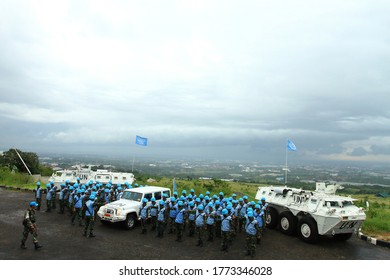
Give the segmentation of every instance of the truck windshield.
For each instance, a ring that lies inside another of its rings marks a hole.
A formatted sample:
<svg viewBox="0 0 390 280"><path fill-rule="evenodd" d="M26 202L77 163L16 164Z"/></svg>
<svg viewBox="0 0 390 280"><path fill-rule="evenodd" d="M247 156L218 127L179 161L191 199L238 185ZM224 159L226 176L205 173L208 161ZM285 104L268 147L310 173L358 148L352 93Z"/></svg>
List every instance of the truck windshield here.
<svg viewBox="0 0 390 280"><path fill-rule="evenodd" d="M343 208L344 207L353 205L353 202L351 201L342 201Z"/></svg>
<svg viewBox="0 0 390 280"><path fill-rule="evenodd" d="M133 200L134 201L140 202L142 197L142 194L141 193L133 192L124 192L121 197L121 199Z"/></svg>

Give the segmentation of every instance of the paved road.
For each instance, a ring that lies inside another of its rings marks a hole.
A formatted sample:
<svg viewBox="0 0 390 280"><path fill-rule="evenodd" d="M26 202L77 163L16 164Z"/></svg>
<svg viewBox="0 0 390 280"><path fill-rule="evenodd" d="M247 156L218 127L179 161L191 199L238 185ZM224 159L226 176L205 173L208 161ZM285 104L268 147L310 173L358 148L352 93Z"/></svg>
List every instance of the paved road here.
<svg viewBox="0 0 390 280"><path fill-rule="evenodd" d="M146 235L141 235L139 227L129 231L114 225L104 225L99 222L96 223L95 230L96 238L86 238L82 236L83 229L78 226L72 226L68 214L62 215L55 212L47 213L42 211L37 213L37 222L39 229L39 241L44 247L40 250L34 251L31 236L27 241L28 250L23 250L19 248L23 228L22 223L22 217L29 201L33 200L33 193L0 189L0 259L5 260L129 260L137 259L162 260L173 260L177 259L190 260L224 260L251 259L244 255L245 251L245 237L242 233L235 239L228 253L220 251L220 241L207 242L203 248L196 247L196 238L187 237L180 243L173 241L177 238L173 235L166 235L164 239L155 238L155 234L150 232ZM353 236L348 242L339 242L329 238L322 239L318 244L310 245L301 241L296 237L287 236L276 230L269 230L265 235L255 258L261 260L371 260L375 259L384 260L390 260L390 249L372 245Z"/></svg>

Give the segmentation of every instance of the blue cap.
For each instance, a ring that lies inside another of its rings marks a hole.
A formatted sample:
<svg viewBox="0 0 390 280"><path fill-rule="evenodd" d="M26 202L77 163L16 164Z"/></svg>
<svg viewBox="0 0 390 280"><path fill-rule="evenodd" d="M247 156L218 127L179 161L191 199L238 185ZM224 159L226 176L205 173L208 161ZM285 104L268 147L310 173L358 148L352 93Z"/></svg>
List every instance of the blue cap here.
<svg viewBox="0 0 390 280"><path fill-rule="evenodd" d="M191 189L190 192L195 192L194 189Z"/></svg>
<svg viewBox="0 0 390 280"><path fill-rule="evenodd" d="M150 201L152 202L156 201L155 197L152 197Z"/></svg>
<svg viewBox="0 0 390 280"><path fill-rule="evenodd" d="M40 182L37 182L36 185L39 186L40 186Z"/></svg>
<svg viewBox="0 0 390 280"><path fill-rule="evenodd" d="M260 199L265 201L266 199L267 198L263 197Z"/></svg>
<svg viewBox="0 0 390 280"><path fill-rule="evenodd" d="M147 203L148 201L148 199L147 198L143 198L142 201L143 203Z"/></svg>
<svg viewBox="0 0 390 280"><path fill-rule="evenodd" d="M29 203L30 207L36 206L35 207L39 205L34 201L33 201Z"/></svg>
<svg viewBox="0 0 390 280"><path fill-rule="evenodd" d="M222 192L219 193L220 196L224 196L224 193Z"/></svg>
<svg viewBox="0 0 390 280"><path fill-rule="evenodd" d="M224 215L228 214L228 210L227 209L223 209L222 212L223 216Z"/></svg>
<svg viewBox="0 0 390 280"><path fill-rule="evenodd" d="M182 190L182 194L186 194L186 190Z"/></svg>
<svg viewBox="0 0 390 280"><path fill-rule="evenodd" d="M89 200L93 200L97 197L96 196L92 194L89 196Z"/></svg>
<svg viewBox="0 0 390 280"><path fill-rule="evenodd" d="M184 205L183 201L179 201L178 204L179 208L180 207Z"/></svg>
<svg viewBox="0 0 390 280"><path fill-rule="evenodd" d="M253 211L248 211L247 216L249 217L253 217Z"/></svg>
<svg viewBox="0 0 390 280"><path fill-rule="evenodd" d="M170 200L171 202L175 202L176 201L175 197L171 197Z"/></svg>
<svg viewBox="0 0 390 280"><path fill-rule="evenodd" d="M160 205L164 205L165 204L163 200L160 200L159 203Z"/></svg>
<svg viewBox="0 0 390 280"><path fill-rule="evenodd" d="M198 208L198 210L202 210L200 211L204 210L204 209L203 205L199 205Z"/></svg>

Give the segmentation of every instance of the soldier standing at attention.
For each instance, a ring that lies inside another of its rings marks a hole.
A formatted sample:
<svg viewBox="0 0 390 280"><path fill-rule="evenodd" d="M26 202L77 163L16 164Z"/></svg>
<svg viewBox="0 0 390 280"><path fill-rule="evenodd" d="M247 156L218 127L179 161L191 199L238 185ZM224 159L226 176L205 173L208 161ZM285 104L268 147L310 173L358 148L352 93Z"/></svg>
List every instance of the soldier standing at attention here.
<svg viewBox="0 0 390 280"><path fill-rule="evenodd" d="M35 201L32 202L30 202L29 207L30 205L29 209L26 210L24 214L23 224L24 228L23 233L23 237L21 243L21 247L22 249L26 249L25 243L28 237L28 234L31 233L33 237L33 242L36 250L42 247L38 242L37 237L38 236L37 232L37 228L35 223L36 221L35 214L35 210L38 205Z"/></svg>
<svg viewBox="0 0 390 280"><path fill-rule="evenodd" d="M51 189L52 191L53 189L52 196L52 209L56 209L56 201L57 189L57 185L56 187L53 181L50 181Z"/></svg>
<svg viewBox="0 0 390 280"><path fill-rule="evenodd" d="M148 200L147 198L143 198L142 200L142 204L140 207L139 214L141 221L141 226L142 230L141 234L146 234L147 232L146 226L146 222L149 216L149 207L147 204Z"/></svg>
<svg viewBox="0 0 390 280"><path fill-rule="evenodd" d="M223 208L219 200L216 200L215 204L216 216L215 220L216 224L215 229L215 236L218 238L222 237L221 236L221 230L222 212Z"/></svg>
<svg viewBox="0 0 390 280"><path fill-rule="evenodd" d="M157 221L158 205L157 205L155 197L152 197L151 200L150 212L151 220L151 231L155 231L157 226Z"/></svg>
<svg viewBox="0 0 390 280"><path fill-rule="evenodd" d="M170 199L169 208L169 224L170 228L168 233L174 233L175 231L174 225L176 217L178 210L175 197L171 197Z"/></svg>
<svg viewBox="0 0 390 280"><path fill-rule="evenodd" d="M65 184L61 184L61 189L59 195L59 205L60 207L59 214L64 214L65 206L65 191L68 190L64 187L66 186Z"/></svg>
<svg viewBox="0 0 390 280"><path fill-rule="evenodd" d="M242 232L242 229L245 224L245 217L247 210L248 207L246 202L245 201L245 200L241 198L239 200L240 209L239 214L239 218L238 231L241 232ZM243 197L245 198L247 196Z"/></svg>
<svg viewBox="0 0 390 280"><path fill-rule="evenodd" d="M230 231L232 230L231 221L231 215L230 217L227 209L223 209L222 211L222 215L221 220L222 218L221 225L222 240L221 249L223 251L228 251L228 248L230 240Z"/></svg>
<svg viewBox="0 0 390 280"><path fill-rule="evenodd" d="M206 223L206 215L203 210L204 210L204 206L203 205L199 205L197 208L198 211L196 215L195 220L196 229L198 236L198 242L196 246L198 246L202 247L203 245L203 237L205 229Z"/></svg>
<svg viewBox="0 0 390 280"><path fill-rule="evenodd" d="M246 216L246 223L245 227L246 233L246 241L247 251L246 255L250 255L253 258L255 256L257 237L257 235L260 230L258 223L258 222L254 217L253 211L248 211L247 215Z"/></svg>
<svg viewBox="0 0 390 280"><path fill-rule="evenodd" d="M72 215L71 224L74 225L74 221L77 215L77 218L79 222L79 226L82 226L82 220L81 222L82 214L82 199L81 194L82 192L79 188L73 200L72 211Z"/></svg>
<svg viewBox="0 0 390 280"><path fill-rule="evenodd" d="M164 231L167 223L167 217L166 212L165 203L162 199L161 201L160 199L159 206L157 217L157 237L163 238Z"/></svg>
<svg viewBox="0 0 390 280"><path fill-rule="evenodd" d="M93 235L94 225L94 219L95 213L94 209L95 195L90 195L88 201L86 201L85 206L86 209L85 214L85 225L84 232L83 236L90 237L95 237L94 233ZM89 231L89 233L87 236L87 232Z"/></svg>
<svg viewBox="0 0 390 280"><path fill-rule="evenodd" d="M194 235L195 233L195 224L196 210L194 201L190 201L188 204L187 215L186 214L188 222L189 232L188 236L190 237Z"/></svg>
<svg viewBox="0 0 390 280"><path fill-rule="evenodd" d="M185 219L184 214L185 212L184 205L183 201L179 201L178 204L178 212L175 219L176 229L177 233L177 237L176 241L181 242L182 240L183 231L184 227L184 223Z"/></svg>
<svg viewBox="0 0 390 280"><path fill-rule="evenodd" d="M35 197L37 205L36 211L40 211L41 200L42 192L41 186L40 182L37 182L36 185L37 186L35 192Z"/></svg>
<svg viewBox="0 0 390 280"><path fill-rule="evenodd" d="M211 241L212 242L214 240L215 226L216 211L215 211L212 203L210 202L207 206L209 210L208 209L206 224L207 222L208 237L207 241Z"/></svg>
<svg viewBox="0 0 390 280"><path fill-rule="evenodd" d="M53 189L52 191L51 186L48 182L48 184L46 184L46 197L47 207L46 212L51 212L52 207L52 203Z"/></svg>

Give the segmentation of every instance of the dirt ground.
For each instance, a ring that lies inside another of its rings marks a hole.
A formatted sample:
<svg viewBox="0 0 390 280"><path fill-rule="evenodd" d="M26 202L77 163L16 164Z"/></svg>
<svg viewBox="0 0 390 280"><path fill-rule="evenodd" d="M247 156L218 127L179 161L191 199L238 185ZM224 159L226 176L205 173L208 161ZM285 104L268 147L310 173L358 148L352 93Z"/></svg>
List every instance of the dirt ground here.
<svg viewBox="0 0 390 280"><path fill-rule="evenodd" d="M142 235L139 226L132 230L125 230L119 225L104 225L97 220L95 224L95 238L87 238L82 236L83 228L77 225L71 226L69 214L58 214L58 208L50 213L44 212L45 206L37 214L37 221L39 236L39 242L44 246L39 250L34 250L31 235L27 241L27 250L20 249L20 242L23 230L22 221L23 214L34 197L32 192L18 191L0 188L0 260L27 260L31 259L42 260L138 260L146 259L153 260L225 260L252 259L245 255L245 233L238 234L228 252L221 252L220 247L220 240L209 242L205 241L205 246L201 248L196 246L197 241L195 237L184 236L183 242L175 242L176 236L168 233L163 239L156 238L155 233L148 231L147 235ZM357 259L364 260L375 259L390 260L390 249L373 245L361 240L354 236L347 242L341 242L328 238L323 238L316 244L312 245L304 243L296 237L285 235L276 230L267 230L261 243L257 248L255 259L264 260L335 260L342 259L353 260Z"/></svg>

